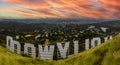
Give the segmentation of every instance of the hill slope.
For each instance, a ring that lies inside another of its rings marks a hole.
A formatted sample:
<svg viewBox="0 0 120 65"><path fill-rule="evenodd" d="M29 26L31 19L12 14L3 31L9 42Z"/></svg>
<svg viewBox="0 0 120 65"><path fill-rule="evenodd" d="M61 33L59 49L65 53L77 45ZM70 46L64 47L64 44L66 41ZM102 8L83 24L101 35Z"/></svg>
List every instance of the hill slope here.
<svg viewBox="0 0 120 65"><path fill-rule="evenodd" d="M2 47L0 47L0 65L120 65L120 35L119 35L114 38L114 39L104 43L101 45L86 51L79 54L75 55L74 56L64 60L56 61L45 61L37 59L33 59L20 56L15 54L11 52L10 52L4 48Z"/></svg>
<svg viewBox="0 0 120 65"><path fill-rule="evenodd" d="M86 51L82 53L76 55L63 61L61 61L59 65L120 65L120 35L117 36L113 39L109 41L104 43L101 45Z"/></svg>
<svg viewBox="0 0 120 65"><path fill-rule="evenodd" d="M53 63L49 61L45 61L38 59L34 59L20 56L11 52L8 50L0 46L0 65L50 65Z"/></svg>

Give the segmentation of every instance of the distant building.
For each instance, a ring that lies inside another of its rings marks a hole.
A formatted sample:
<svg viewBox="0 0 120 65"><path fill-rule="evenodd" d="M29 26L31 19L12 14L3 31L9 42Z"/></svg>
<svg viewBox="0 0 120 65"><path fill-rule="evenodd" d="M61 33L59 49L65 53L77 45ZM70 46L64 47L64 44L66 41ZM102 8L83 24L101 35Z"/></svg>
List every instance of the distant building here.
<svg viewBox="0 0 120 65"><path fill-rule="evenodd" d="M38 34L39 35L35 36L35 40L36 40L42 35Z"/></svg>
<svg viewBox="0 0 120 65"><path fill-rule="evenodd" d="M88 29L92 29L96 27L95 26L92 26L88 27Z"/></svg>
<svg viewBox="0 0 120 65"><path fill-rule="evenodd" d="M16 37L16 39L19 39L20 38L18 34Z"/></svg>
<svg viewBox="0 0 120 65"><path fill-rule="evenodd" d="M106 32L108 28L102 27L101 26L101 30L104 32Z"/></svg>
<svg viewBox="0 0 120 65"><path fill-rule="evenodd" d="M34 35L29 34L27 35L24 36L26 37L30 37Z"/></svg>

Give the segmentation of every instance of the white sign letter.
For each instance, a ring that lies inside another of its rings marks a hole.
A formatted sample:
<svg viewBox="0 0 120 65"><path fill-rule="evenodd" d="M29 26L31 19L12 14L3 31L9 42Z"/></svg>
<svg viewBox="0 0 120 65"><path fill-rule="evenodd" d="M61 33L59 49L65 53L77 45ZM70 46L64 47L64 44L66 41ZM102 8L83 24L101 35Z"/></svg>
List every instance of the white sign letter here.
<svg viewBox="0 0 120 65"><path fill-rule="evenodd" d="M114 37L110 36L108 37L104 37L104 42L105 42L112 39Z"/></svg>
<svg viewBox="0 0 120 65"><path fill-rule="evenodd" d="M6 45L7 49L10 49L10 46L13 40L13 38L9 36L7 36L6 41L7 44Z"/></svg>
<svg viewBox="0 0 120 65"><path fill-rule="evenodd" d="M66 42L64 48L63 47L61 43L57 43L58 48L60 52L60 54L62 58L66 58L69 46L69 42Z"/></svg>
<svg viewBox="0 0 120 65"><path fill-rule="evenodd" d="M91 40L91 47L95 47L97 45L95 44L100 45L101 43L101 39L98 37L94 38Z"/></svg>
<svg viewBox="0 0 120 65"><path fill-rule="evenodd" d="M87 39L85 41L85 48L86 50L90 49L89 43L90 45L90 41L91 40Z"/></svg>
<svg viewBox="0 0 120 65"><path fill-rule="evenodd" d="M53 60L54 49L54 45L49 45L51 46L45 45L44 50L42 46L43 45L39 45L39 56L40 58L45 60L45 59L49 60ZM49 47L50 47L50 48L49 49Z"/></svg>
<svg viewBox="0 0 120 65"><path fill-rule="evenodd" d="M77 54L79 51L79 47L78 49L79 44L78 46L78 41L74 41L74 54Z"/></svg>
<svg viewBox="0 0 120 65"><path fill-rule="evenodd" d="M36 56L36 49L34 45L29 43L25 43L24 48L24 54L28 54L27 55L29 54L28 50L29 52L28 48L31 48L31 57L35 58Z"/></svg>
<svg viewBox="0 0 120 65"><path fill-rule="evenodd" d="M17 41L12 41L12 43L10 45L10 50L14 52L15 52L16 49L16 53L19 54L21 53L21 46L19 42Z"/></svg>

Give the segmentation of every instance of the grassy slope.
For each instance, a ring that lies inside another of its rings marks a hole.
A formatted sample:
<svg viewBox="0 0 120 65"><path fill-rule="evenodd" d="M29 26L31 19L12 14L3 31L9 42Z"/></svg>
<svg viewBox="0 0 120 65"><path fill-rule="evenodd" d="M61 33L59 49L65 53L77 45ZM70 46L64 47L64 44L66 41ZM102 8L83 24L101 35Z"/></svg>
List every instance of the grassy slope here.
<svg viewBox="0 0 120 65"><path fill-rule="evenodd" d="M20 55L15 54L4 48L0 46L0 65L49 65L47 64L52 65L52 62L48 61L44 61L39 59L34 59L20 56Z"/></svg>
<svg viewBox="0 0 120 65"><path fill-rule="evenodd" d="M63 61L62 59L61 62L59 61L60 62L59 65L120 65L120 35L118 35L118 36L114 38L114 39L104 43L101 45L86 51L82 53L76 55Z"/></svg>
<svg viewBox="0 0 120 65"><path fill-rule="evenodd" d="M45 61L37 59L33 59L20 56L10 52L4 48L0 47L0 65L120 65L120 35L118 35L118 36L114 38L114 39L107 42L101 45L91 49L79 54L75 55L74 56L64 60L56 61Z"/></svg>

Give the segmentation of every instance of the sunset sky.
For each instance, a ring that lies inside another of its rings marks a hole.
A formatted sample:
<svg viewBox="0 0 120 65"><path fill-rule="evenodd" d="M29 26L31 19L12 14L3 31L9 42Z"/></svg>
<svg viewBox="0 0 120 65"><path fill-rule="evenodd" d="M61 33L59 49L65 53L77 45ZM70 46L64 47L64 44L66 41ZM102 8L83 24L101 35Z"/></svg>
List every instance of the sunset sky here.
<svg viewBox="0 0 120 65"><path fill-rule="evenodd" d="M16 19L27 18L31 18L35 19L40 18L89 18L106 19L119 19L120 17L120 0L0 0L0 18L12 18Z"/></svg>

